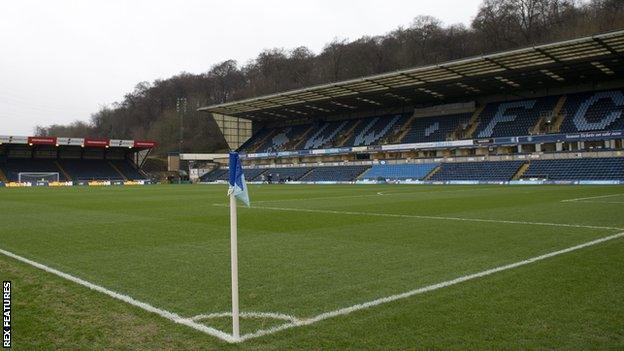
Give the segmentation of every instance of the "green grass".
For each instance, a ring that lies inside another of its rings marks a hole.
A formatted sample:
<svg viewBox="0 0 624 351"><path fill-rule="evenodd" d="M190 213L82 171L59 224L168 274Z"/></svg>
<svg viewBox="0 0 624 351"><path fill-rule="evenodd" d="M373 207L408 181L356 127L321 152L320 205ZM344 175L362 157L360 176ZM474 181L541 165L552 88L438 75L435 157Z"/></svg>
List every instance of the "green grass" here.
<svg viewBox="0 0 624 351"><path fill-rule="evenodd" d="M406 291L521 260L617 233L616 229L568 227L410 217L410 215L568 224L624 228L623 205L624 195L585 202L560 202L565 199L624 193L624 188L615 186L347 186L250 186L252 208L239 208L240 301L242 311L285 313L303 318ZM504 272L331 319L231 345L3 256L0 260L0 278L14 280L14 349L241 349L245 350L332 349L618 349L624 348L624 271L624 238L615 240ZM144 187L0 189L0 248L183 316L230 310L229 265L229 222L225 186L148 186ZM274 326L276 320L243 320L243 334ZM203 320L208 325L230 333L229 319Z"/></svg>

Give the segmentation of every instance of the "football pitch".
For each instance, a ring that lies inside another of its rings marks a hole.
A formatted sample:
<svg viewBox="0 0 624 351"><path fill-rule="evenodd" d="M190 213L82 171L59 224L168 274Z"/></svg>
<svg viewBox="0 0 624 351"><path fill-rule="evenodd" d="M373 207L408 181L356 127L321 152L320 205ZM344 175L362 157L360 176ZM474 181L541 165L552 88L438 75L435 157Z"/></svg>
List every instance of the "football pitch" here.
<svg viewBox="0 0 624 351"><path fill-rule="evenodd" d="M495 186L355 185L249 185L252 208L239 207L239 273L242 341L231 341L229 219L227 185L166 185L137 187L0 189L0 279L12 281L13 345L16 350L55 349L191 349L204 350L365 349L620 349L624 345L624 188L616 186Z"/></svg>

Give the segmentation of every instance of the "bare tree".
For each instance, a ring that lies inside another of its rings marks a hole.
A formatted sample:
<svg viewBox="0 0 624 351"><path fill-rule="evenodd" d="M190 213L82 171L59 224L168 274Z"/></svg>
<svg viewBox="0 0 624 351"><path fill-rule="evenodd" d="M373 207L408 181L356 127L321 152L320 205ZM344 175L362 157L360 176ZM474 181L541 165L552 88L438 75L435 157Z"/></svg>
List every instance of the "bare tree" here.
<svg viewBox="0 0 624 351"><path fill-rule="evenodd" d="M141 82L119 102L101 108L92 115L89 122L76 122L66 125L37 126L35 132L42 135L75 136L101 136L115 138L154 138L160 142L159 152L163 154L178 147L177 141L179 121L175 112L176 98L185 97L191 106L219 103L327 82L335 81L496 51L597 33L624 27L624 0L484 0L469 27L462 25L443 25L438 19L428 16L417 16L408 27L400 27L384 35L363 37L355 40L335 39L329 42L317 56L304 46L288 50L280 48L263 51L254 59L241 66L234 60L228 60L214 65L204 74L181 73L172 77L151 82ZM195 127L185 129L185 145L192 150L212 151L227 148L215 124L203 115L193 111L186 116L186 123Z"/></svg>

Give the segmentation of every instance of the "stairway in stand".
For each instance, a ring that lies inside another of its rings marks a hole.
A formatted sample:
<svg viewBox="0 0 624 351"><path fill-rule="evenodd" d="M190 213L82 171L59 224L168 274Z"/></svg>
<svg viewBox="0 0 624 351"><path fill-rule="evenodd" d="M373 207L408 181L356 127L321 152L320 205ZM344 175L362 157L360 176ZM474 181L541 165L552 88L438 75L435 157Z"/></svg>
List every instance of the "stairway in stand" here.
<svg viewBox="0 0 624 351"><path fill-rule="evenodd" d="M415 114L413 114L403 125L395 135L397 136L392 140L392 143L400 143L400 142L410 130L412 125L416 118L417 118Z"/></svg>
<svg viewBox="0 0 624 351"><path fill-rule="evenodd" d="M555 106L553 110L554 119L552 122L549 132L552 133L556 133L560 132L560 128L566 116L565 115L562 110L568 96L562 95Z"/></svg>
<svg viewBox="0 0 624 351"><path fill-rule="evenodd" d="M124 181L128 181L128 179L118 167L114 165L111 161L108 161L108 164L121 176Z"/></svg>
<svg viewBox="0 0 624 351"><path fill-rule="evenodd" d="M354 122L352 127L341 136L341 138L337 144L336 143L337 147L341 147L350 139L353 134L354 130L356 129L358 125L362 123L363 119L359 119L355 123Z"/></svg>
<svg viewBox="0 0 624 351"><path fill-rule="evenodd" d="M524 174L528 169L530 165L530 161L527 161L527 162L521 165L521 166L511 179L513 180L519 180Z"/></svg>
<svg viewBox="0 0 624 351"><path fill-rule="evenodd" d="M468 128L465 131L457 130L457 134L455 140L460 139L471 139L477 128L480 122L479 117L486 105L482 105L474 111L468 124Z"/></svg>
<svg viewBox="0 0 624 351"><path fill-rule="evenodd" d="M72 178L69 174L61 165L58 161L54 161L54 163L58 168L64 176L67 181L71 181L72 179Z"/></svg>
<svg viewBox="0 0 624 351"><path fill-rule="evenodd" d="M436 166L431 172L424 177L423 180L429 180L441 169L441 165Z"/></svg>

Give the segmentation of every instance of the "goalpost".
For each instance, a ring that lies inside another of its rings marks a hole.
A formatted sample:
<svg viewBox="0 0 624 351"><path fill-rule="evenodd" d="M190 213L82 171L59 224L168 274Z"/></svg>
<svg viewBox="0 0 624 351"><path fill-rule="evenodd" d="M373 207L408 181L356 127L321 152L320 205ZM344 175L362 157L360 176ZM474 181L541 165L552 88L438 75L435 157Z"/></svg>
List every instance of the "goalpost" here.
<svg viewBox="0 0 624 351"><path fill-rule="evenodd" d="M27 183L48 182L48 183L55 182L59 182L59 172L19 172L18 175L18 181L21 183Z"/></svg>

